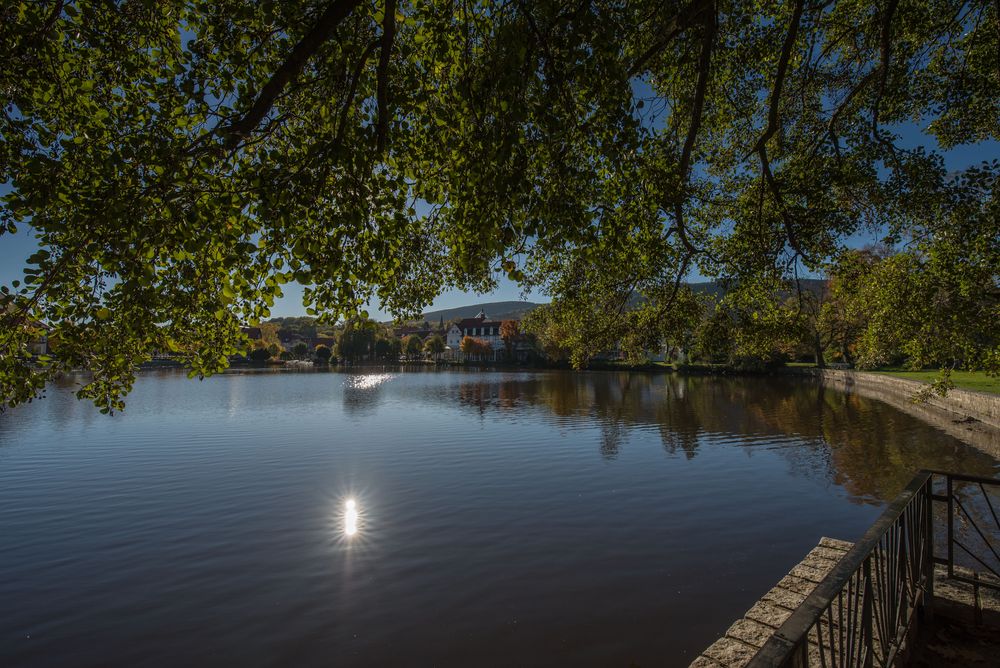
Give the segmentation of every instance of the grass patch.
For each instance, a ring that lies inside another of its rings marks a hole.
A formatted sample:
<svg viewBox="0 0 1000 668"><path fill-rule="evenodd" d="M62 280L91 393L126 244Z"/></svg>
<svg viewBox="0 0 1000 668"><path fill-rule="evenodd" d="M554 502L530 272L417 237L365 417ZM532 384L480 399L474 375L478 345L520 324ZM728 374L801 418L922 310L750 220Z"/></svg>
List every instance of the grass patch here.
<svg viewBox="0 0 1000 668"><path fill-rule="evenodd" d="M951 377L956 388L978 391L996 394L1000 394L1000 378L987 375L983 372L953 371ZM876 370L875 373L929 383L935 380L938 376L939 372L935 370L926 370L914 371L895 369Z"/></svg>

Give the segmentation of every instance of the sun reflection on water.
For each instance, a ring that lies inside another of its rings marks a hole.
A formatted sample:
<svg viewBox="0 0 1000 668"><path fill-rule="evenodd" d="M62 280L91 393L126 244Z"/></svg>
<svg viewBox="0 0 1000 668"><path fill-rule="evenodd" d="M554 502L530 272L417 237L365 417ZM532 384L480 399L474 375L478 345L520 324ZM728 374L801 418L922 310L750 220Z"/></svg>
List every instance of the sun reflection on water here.
<svg viewBox="0 0 1000 668"><path fill-rule="evenodd" d="M344 534L349 537L357 534L358 530L358 514L357 505L355 499L350 498L345 501L344 524Z"/></svg>
<svg viewBox="0 0 1000 668"><path fill-rule="evenodd" d="M393 374L385 373L376 373L372 374L361 374L350 377L345 380L345 384L352 389L371 389L393 378Z"/></svg>

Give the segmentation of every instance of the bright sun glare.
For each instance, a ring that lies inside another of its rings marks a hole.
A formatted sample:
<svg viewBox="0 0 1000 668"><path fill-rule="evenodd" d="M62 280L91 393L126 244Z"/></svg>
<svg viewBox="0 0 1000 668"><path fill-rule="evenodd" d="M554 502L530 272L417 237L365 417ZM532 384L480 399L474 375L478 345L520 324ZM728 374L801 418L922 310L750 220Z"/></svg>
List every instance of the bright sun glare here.
<svg viewBox="0 0 1000 668"><path fill-rule="evenodd" d="M345 504L344 525L344 533L348 536L352 536L356 534L358 530L358 515L356 501L352 498L347 499Z"/></svg>

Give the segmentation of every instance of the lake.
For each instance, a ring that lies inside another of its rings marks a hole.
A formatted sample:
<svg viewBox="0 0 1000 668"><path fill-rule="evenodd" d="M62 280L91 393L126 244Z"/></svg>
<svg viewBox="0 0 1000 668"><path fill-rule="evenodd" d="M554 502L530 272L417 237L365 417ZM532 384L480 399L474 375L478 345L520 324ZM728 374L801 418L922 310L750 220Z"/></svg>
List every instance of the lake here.
<svg viewBox="0 0 1000 668"><path fill-rule="evenodd" d="M72 378L49 390L47 398L0 414L0 666L178 665L483 666L682 666L691 661L824 536L856 540L920 467L987 475L1000 473L997 461L881 402L827 389L806 378L724 378L606 372L411 371L380 369L361 372L232 372L198 382L171 371L143 372L123 413L106 417L72 395Z"/></svg>

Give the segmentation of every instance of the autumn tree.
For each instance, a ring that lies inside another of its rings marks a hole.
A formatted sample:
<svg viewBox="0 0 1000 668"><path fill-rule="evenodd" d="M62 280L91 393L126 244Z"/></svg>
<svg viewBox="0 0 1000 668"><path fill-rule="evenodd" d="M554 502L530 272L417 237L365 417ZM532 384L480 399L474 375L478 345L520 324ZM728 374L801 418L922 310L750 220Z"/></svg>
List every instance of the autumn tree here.
<svg viewBox="0 0 1000 668"><path fill-rule="evenodd" d="M476 342L474 354L479 356L480 360L485 361L489 358L494 356L495 351L492 345L484 339L477 338L475 341Z"/></svg>
<svg viewBox="0 0 1000 668"><path fill-rule="evenodd" d="M520 335L520 323L516 320L505 320L501 322L499 334L505 345L506 355L508 360L513 359L513 348L515 343Z"/></svg>
<svg viewBox="0 0 1000 668"><path fill-rule="evenodd" d="M407 359L419 359L420 356L423 350L423 342L419 336L415 335L408 335L402 339L402 347Z"/></svg>
<svg viewBox="0 0 1000 668"><path fill-rule="evenodd" d="M482 339L469 336L464 336L460 344L460 349L467 359L475 358L479 361L485 361L487 357L491 356L493 352L493 348L489 343Z"/></svg>
<svg viewBox="0 0 1000 668"><path fill-rule="evenodd" d="M460 343L460 350L467 358L472 356L475 352L477 347L476 344L476 340L470 336L464 336Z"/></svg>

